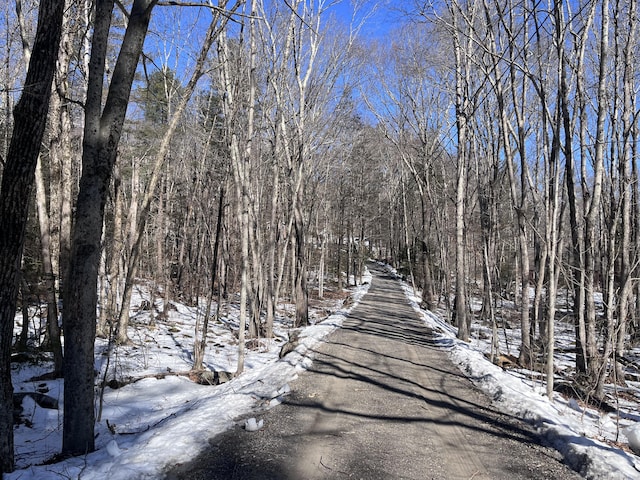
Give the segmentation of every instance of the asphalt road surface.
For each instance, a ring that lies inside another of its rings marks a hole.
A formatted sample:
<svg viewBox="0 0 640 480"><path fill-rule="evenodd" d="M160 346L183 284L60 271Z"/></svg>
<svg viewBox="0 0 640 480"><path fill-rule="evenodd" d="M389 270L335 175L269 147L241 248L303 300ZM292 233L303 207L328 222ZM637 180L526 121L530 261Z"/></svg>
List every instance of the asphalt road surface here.
<svg viewBox="0 0 640 480"><path fill-rule="evenodd" d="M374 277L369 292L341 327L318 348L312 367L291 384L292 391L285 403L258 416L264 419L264 428L257 432L247 432L239 426L211 440L209 448L191 463L176 466L167 473L166 479L240 479L244 480L267 479L297 480L318 479L493 479L576 479L581 477L563 464L560 455L554 450L543 446L529 425L495 410L488 399L472 385L434 344L430 330L423 325L407 302L397 281L373 266Z"/></svg>

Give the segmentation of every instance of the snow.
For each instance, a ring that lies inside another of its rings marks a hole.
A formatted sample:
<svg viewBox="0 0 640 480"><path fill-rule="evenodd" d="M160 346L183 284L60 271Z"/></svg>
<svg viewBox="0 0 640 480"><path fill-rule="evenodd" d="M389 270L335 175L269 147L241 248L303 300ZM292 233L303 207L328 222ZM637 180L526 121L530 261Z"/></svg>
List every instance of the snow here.
<svg viewBox="0 0 640 480"><path fill-rule="evenodd" d="M640 455L640 424L635 424L625 428L623 431L628 440L630 448L636 453Z"/></svg>
<svg viewBox="0 0 640 480"><path fill-rule="evenodd" d="M264 420L262 419L258 420L254 417L252 417L245 420L245 424L244 426L245 430L249 431L250 432L254 432L259 430L263 428L264 424Z"/></svg>
<svg viewBox="0 0 640 480"><path fill-rule="evenodd" d="M340 326L348 313L366 293L370 280L369 276L351 295L354 301L348 309L335 304L334 313L325 318L320 312L314 319L314 324L301 331L299 345L283 359L278 359L279 350L288 333L287 316L280 317L274 340L261 340L257 348L247 350L245 373L219 386L200 385L176 373L189 371L192 363L193 326L201 308L177 305L167 320L150 327L150 312L140 312L133 318L130 332L135 346L114 348L107 366L108 345L104 340L96 343L96 368L104 378L139 379L120 388L104 388L101 417L96 427L96 452L47 465L40 464L60 451L62 417L60 411L40 408L31 396L24 396L22 416L26 421L15 429L17 471L4 475L6 480L55 478L128 480L159 478L168 466L187 462L208 446L208 439L238 424L253 432L263 427L260 412L279 404L291 389L290 383L313 362L313 348L328 334ZM600 414L575 401L556 395L552 402L546 397L545 386L538 378L516 370L506 371L486 360L487 343L479 336L469 344L456 340L454 329L440 317L419 308L420 300L407 285L403 284L409 302L424 320L438 334L436 341L467 376L493 400L496 407L530 422L548 444L561 452L566 462L588 479L640 479L640 458L612 445L611 439L628 440L636 452L640 444L640 417L631 410L622 418L609 414ZM223 312L224 321L212 326L204 364L214 371L234 371L237 348L232 328L237 327L237 311L230 307ZM37 364L22 366L14 372L14 389L25 392L40 391L58 400L61 408L63 392L60 381L27 381L47 370ZM139 290L137 299L144 297L144 290Z"/></svg>
<svg viewBox="0 0 640 480"><path fill-rule="evenodd" d="M312 314L312 324L300 333L298 346L281 360L278 351L289 333L290 321L286 315L279 318L275 340L261 340L258 349L247 349L244 373L229 382L215 386L200 385L183 376L162 374L188 371L192 364L193 325L200 309L177 305L166 322L158 322L153 333L149 333L149 313L140 313L132 319L130 335L134 342L134 347L118 347L112 354L108 373L116 372L118 380L149 376L117 389L105 388L101 418L96 427L96 451L88 455L69 459L48 465L40 465L60 451L62 440L62 417L60 411L40 408L29 396L24 396L22 417L28 420L14 430L17 470L4 476L3 480L80 479L99 479L122 480L159 478L167 467L193 459L208 446L208 440L237 423L248 426L248 430L260 430L264 421L254 416L261 411L279 404L291 388L289 383L312 364L313 350L324 337L340 326L348 313L360 300L369 288L371 276L366 274L363 284L351 292L352 302L348 308L341 308L341 300L333 302L330 309L336 312L323 319L322 309ZM231 308L224 312L224 321L211 327L205 365L217 371L235 371L237 342L230 326L237 326L237 311ZM36 365L23 365L13 372L14 391L41 391L63 403L63 390L60 381L27 381L33 377L45 373L47 368ZM101 354L109 349L106 341L97 341L96 367L102 377L107 366L106 356ZM138 290L137 303L145 293Z"/></svg>

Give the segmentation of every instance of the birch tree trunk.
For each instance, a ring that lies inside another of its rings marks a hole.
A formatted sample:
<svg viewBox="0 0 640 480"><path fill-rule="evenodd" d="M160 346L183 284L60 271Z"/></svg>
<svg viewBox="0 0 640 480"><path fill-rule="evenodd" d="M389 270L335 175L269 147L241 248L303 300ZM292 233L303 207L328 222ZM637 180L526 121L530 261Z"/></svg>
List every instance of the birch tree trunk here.
<svg viewBox="0 0 640 480"><path fill-rule="evenodd" d="M573 62L576 76L575 83L576 87L575 100L571 99L569 72L569 59L567 58L566 35L567 28L561 3L557 2L554 6L553 12L555 24L554 36L558 54L558 61L560 65L559 100L562 116L562 125L564 137L565 178L571 237L571 263L574 274L573 287L573 309L576 343L576 369L579 375L586 374L588 357L585 315L585 299L584 234L580 221L581 209L575 186L577 178L575 159L573 153L574 148L573 141L579 112L585 111L585 100L584 54L586 46L586 39L591 27L595 13L596 2L593 3L581 34L575 36L577 44L575 49L576 57ZM584 144L581 140L581 155ZM582 140L583 127L579 136ZM572 112L571 104L575 105Z"/></svg>
<svg viewBox="0 0 640 480"><path fill-rule="evenodd" d="M609 32L609 0L603 0L601 6L601 22L599 50L599 56L596 103L597 112L593 172L593 184L590 201L585 220L585 300L586 304L585 315L587 339L587 352L589 359L587 373L595 386L606 368L604 364L605 360L599 355L597 341L597 315L594 298L595 290L596 260L598 253L598 217L601 207L604 171L606 114L607 102L607 63L609 44L608 40Z"/></svg>
<svg viewBox="0 0 640 480"><path fill-rule="evenodd" d="M249 215L251 198L250 171L252 152L255 104L255 70L256 66L255 43L255 5L253 0L249 4L249 29L250 59L247 71L232 72L232 61L227 37L228 33L224 28L218 44L221 82L224 93L223 98L225 129L225 138L231 159L231 167L236 189L237 213L240 235L240 283L240 303L238 339L238 355L236 375L241 374L244 369L245 347L245 334L247 323L247 307L249 287L250 251L249 242ZM246 136L240 139L238 130L240 110L246 110ZM242 105L242 101L237 95L239 88L248 85L249 92L246 105ZM234 78L234 72L241 77Z"/></svg>
<svg viewBox="0 0 640 480"><path fill-rule="evenodd" d="M560 150L560 107L558 107L553 129L553 136L551 150L548 156L548 166L546 170L545 195L546 199L545 244L545 250L548 254L548 270L547 299L546 334L547 344L546 367L547 387L546 392L549 399L553 401L555 365L554 359L555 347L555 323L558 283L558 254L561 250L560 230L559 225L561 206L560 193L562 188L561 169L559 164Z"/></svg>
<svg viewBox="0 0 640 480"><path fill-rule="evenodd" d="M619 288L617 337L615 343L615 355L619 358L624 355L624 350L633 285L632 274L632 205L633 201L632 194L634 187L632 168L634 161L634 147L638 139L636 123L634 119L636 105L633 79L636 74L634 55L638 40L638 4L637 0L633 0L628 3L627 20L627 31L616 37L625 39L623 47L623 76L622 80L623 96L622 129L622 154L620 160L620 173L621 217L621 244L620 269L619 273L620 283ZM624 382L624 374L621 363L615 361L616 381Z"/></svg>
<svg viewBox="0 0 640 480"><path fill-rule="evenodd" d="M467 84L468 66L467 54L463 44L464 39L471 43L471 35L466 36L461 29L459 7L456 3L453 13L453 34L455 65L455 105L457 136L457 172L456 195L456 230L455 307L455 322L458 328L457 338L468 342L470 334L466 294L465 247L465 201L467 174L467 137L469 104L468 92L464 90Z"/></svg>

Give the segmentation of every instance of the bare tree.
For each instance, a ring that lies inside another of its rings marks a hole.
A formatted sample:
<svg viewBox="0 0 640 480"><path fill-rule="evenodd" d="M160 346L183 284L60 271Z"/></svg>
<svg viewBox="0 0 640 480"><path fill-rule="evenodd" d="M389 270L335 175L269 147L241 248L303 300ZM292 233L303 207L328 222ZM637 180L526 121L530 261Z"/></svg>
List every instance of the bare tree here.
<svg viewBox="0 0 640 480"><path fill-rule="evenodd" d="M62 374L62 346L60 338L60 329L58 323L58 315L55 274L53 268L51 237L51 231L49 219L50 215L48 211L44 177L42 169L42 158L40 155L36 163L35 174L36 200L37 213L40 230L43 281L46 289L47 317L47 342L53 353L54 361L53 375L58 376ZM22 0L16 0L16 9L22 42L25 65L25 71L30 61L31 51L28 41L25 21L22 9ZM54 101L50 102L52 113L58 113L54 95ZM64 62L65 58L60 58L60 62Z"/></svg>
<svg viewBox="0 0 640 480"><path fill-rule="evenodd" d="M131 250L128 257L122 302L118 316L117 329L117 343L129 343L127 331L133 286L139 261L139 252L144 231L151 208L167 157L171 142L198 82L205 72L206 60L211 46L231 15L235 12L242 2L238 1L222 15L222 10L217 9L213 11L213 17L204 38L202 47L197 57L192 75L183 91L175 109L171 114L168 127L164 134L157 153L156 153L153 168L135 218L135 226L130 237Z"/></svg>
<svg viewBox="0 0 640 480"><path fill-rule="evenodd" d="M457 154L456 219L456 246L455 303L454 312L458 330L457 337L465 341L469 341L470 321L467 304L466 283L465 249L465 210L467 179L468 145L468 122L472 107L470 103L471 97L467 89L469 85L470 65L469 57L471 48L473 44L473 34L472 29L475 16L475 1L469 6L470 11L464 12L457 0L452 2L450 9L452 20L452 32L455 63L455 104L457 135Z"/></svg>
<svg viewBox="0 0 640 480"><path fill-rule="evenodd" d="M579 194L575 186L578 174L573 149L574 137L579 119L584 118L586 109L585 72L585 52L587 45L587 40L595 15L596 2L592 2L580 31L572 32L570 36L566 35L570 28L565 19L565 13L560 3L556 4L553 11L554 31L558 52L558 60L560 72L559 85L559 102L562 113L562 126L564 138L563 152L565 159L565 178L571 237L571 270L573 274L573 297L576 346L576 368L579 374L585 374L587 369L587 337L585 319L585 305L586 291L584 261L584 237L581 219L582 215ZM574 58L571 58L567 46L567 37L575 39ZM578 138L584 139L585 125L582 121ZM580 157L584 158L584 142L580 141ZM570 78L571 64L576 75L573 83ZM574 82L576 90L572 100L570 87ZM581 189L584 194L584 182L580 181Z"/></svg>
<svg viewBox="0 0 640 480"><path fill-rule="evenodd" d="M130 13L126 30L103 106L103 89L105 74L105 62L114 0L104 0L96 3L95 23L89 67L89 78L85 111L85 123L83 143L82 168L72 239L68 280L64 293L63 325L65 337L64 378L65 382L63 443L62 452L68 455L77 455L93 451L95 447L94 430L95 417L94 402L94 343L96 331L96 315L98 268L100 263L104 209L132 84L153 9L158 0L134 0Z"/></svg>
<svg viewBox="0 0 640 480"><path fill-rule="evenodd" d="M230 154L237 201L237 217L239 221L241 266L240 306L238 341L239 348L236 374L241 374L244 368L245 338L249 286L250 252L249 240L251 191L250 177L254 129L255 95L255 67L254 36L255 32L254 5L253 0L248 5L249 23L250 62L246 70L235 71L229 43L228 30L224 30L218 42L218 53L220 64L221 87L224 93L223 97L225 130L225 140ZM240 130L243 120L246 120L246 134L240 137ZM241 88L248 85L248 94L243 102ZM246 119L239 118L242 108L248 112ZM243 52L235 52L238 58ZM235 78L234 73L240 76Z"/></svg>
<svg viewBox="0 0 640 480"><path fill-rule="evenodd" d="M0 473L14 470L13 421L13 394L10 363L17 295L21 277L20 268L29 203L40 146L44 133L61 33L64 7L64 0L42 0L39 5L38 22L34 43L22 95L14 110L14 125L0 187L0 363Z"/></svg>
<svg viewBox="0 0 640 480"><path fill-rule="evenodd" d="M604 0L601 4L601 17L599 52L599 59L597 79L595 148L593 154L593 185L585 219L585 277L586 307L585 311L587 330L587 352L591 360L588 370L589 375L601 386L599 379L605 375L606 361L598 354L597 335L597 316L594 297L596 285L596 258L598 254L597 230L598 226L598 217L601 207L604 172L606 115L607 109L607 85L608 81L607 60L609 45L609 0ZM595 393L601 399L602 391Z"/></svg>
<svg viewBox="0 0 640 480"><path fill-rule="evenodd" d="M442 146L443 133L446 129L446 117L442 115L451 99L449 90L445 86L449 78L447 61L443 57L443 48L436 28L429 24L415 24L412 30L398 33L399 42L380 49L374 56L380 62L372 67L374 77L364 91L365 101L383 127L387 140L392 143L404 167L411 175L419 196L421 221L414 262L409 261L409 269L419 271L418 285L422 291L423 304L432 311L439 305L433 271L444 265L433 265L435 255L432 245L444 244L444 226L437 212L444 212L442 195L447 179L438 175L444 165L450 161ZM407 247L413 248L414 235L409 230L404 234Z"/></svg>
<svg viewBox="0 0 640 480"><path fill-rule="evenodd" d="M615 28L622 31L613 33L616 43L621 42L621 61L615 64L621 64L622 102L622 119L621 152L619 162L619 173L621 204L621 228L619 286L617 338L615 340L615 356L619 358L624 355L625 343L628 330L628 321L633 284L632 273L636 268L638 261L637 252L633 252L632 239L633 229L632 218L633 192L635 184L632 173L632 168L638 134L634 117L637 110L633 79L636 73L634 52L638 44L638 2L634 0L625 5L626 12L618 10L617 14L626 21L624 26L620 25L622 21L618 20L615 24ZM624 381L624 374L621 367L621 363L616 361L616 381Z"/></svg>

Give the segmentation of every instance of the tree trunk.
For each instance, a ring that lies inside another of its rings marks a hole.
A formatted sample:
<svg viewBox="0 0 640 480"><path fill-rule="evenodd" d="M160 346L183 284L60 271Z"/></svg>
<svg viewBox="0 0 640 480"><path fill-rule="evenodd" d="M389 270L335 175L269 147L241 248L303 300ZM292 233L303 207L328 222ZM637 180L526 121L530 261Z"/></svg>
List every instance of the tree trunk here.
<svg viewBox="0 0 640 480"><path fill-rule="evenodd" d="M39 150L44 133L61 33L64 7L64 0L40 0L36 35L22 95L14 110L14 124L0 187L0 473L14 471L13 408L13 392L11 376L11 353L16 305L21 276L20 267L30 200Z"/></svg>
<svg viewBox="0 0 640 480"><path fill-rule="evenodd" d="M295 291L296 309L295 328L309 325L308 308L307 271L305 252L305 248L304 223L301 208L302 208L301 201L298 201L294 207L294 224L295 246Z"/></svg>
<svg viewBox="0 0 640 480"><path fill-rule="evenodd" d="M56 102L59 106L59 127L58 138L54 145L51 145L51 154L54 161L56 157L60 166L59 193L59 213L58 278L59 295L62 299L68 270L70 251L72 215L72 207L73 161L71 131L72 130L70 108L67 101L68 93L68 76L69 60L61 58L58 63L59 64L56 82L57 89L56 94L58 98ZM67 45L66 34L61 45L65 50L69 50L71 46ZM65 56L69 58L70 52L66 51Z"/></svg>
<svg viewBox="0 0 640 480"><path fill-rule="evenodd" d="M265 294L267 303L266 306L266 318L265 325L267 338L271 338L273 334L273 328L276 309L276 252L278 248L278 233L279 229L278 214L278 200L280 188L280 178L277 151L274 147L273 164L273 188L271 200L271 211L268 250L267 283L267 290ZM280 138L280 134L276 133L276 146ZM280 130L276 127L276 132Z"/></svg>
<svg viewBox="0 0 640 480"><path fill-rule="evenodd" d="M458 338L464 341L469 341L470 334L467 308L466 295L465 246L465 221L464 216L465 212L466 176L466 156L463 149L462 157L458 155L458 176L456 192L456 283L455 312L456 324L458 328ZM459 143L466 142L464 135L458 134Z"/></svg>
<svg viewBox="0 0 640 480"><path fill-rule="evenodd" d="M62 373L62 346L60 336L60 330L58 322L58 315L55 274L53 269L51 240L50 215L47 206L46 190L42 167L42 160L39 155L36 165L35 171L36 205L37 215L40 232L42 268L42 280L45 287L47 309L45 346L52 350L54 361L54 369L53 374L57 377ZM20 0L15 3L26 65L25 70L27 69L31 55L31 50L28 43L25 23ZM59 100L56 95L50 103L52 122L56 121ZM62 38L62 29L60 34Z"/></svg>
<svg viewBox="0 0 640 480"><path fill-rule="evenodd" d="M623 144L623 153L620 159L620 194L622 198L621 241L620 269L619 274L620 282L619 289L617 338L615 342L615 353L618 358L624 355L624 348L627 331L627 325L633 284L632 277L632 262L631 258L632 248L632 192L634 188L632 169L635 157L635 146L638 139L636 123L633 117L636 109L633 77L635 72L633 56L635 52L634 46L638 39L637 30L637 1L629 2L628 23L628 31L626 36L621 35L617 38L626 38L623 48L623 110L622 114ZM616 381L624 382L624 373L621 363L615 361Z"/></svg>
<svg viewBox="0 0 640 480"><path fill-rule="evenodd" d="M599 254L597 233L598 221L601 205L604 170L606 114L607 61L609 20L608 0L603 0L601 5L602 21L599 54L600 55L596 102L597 106L596 137L593 171L593 187L585 221L585 282L586 306L585 317L587 329L587 352L589 359L587 372L594 387L597 383L600 375L604 375L605 365L605 360L599 355L597 341L597 317L594 299L596 268L596 258Z"/></svg>
<svg viewBox="0 0 640 480"><path fill-rule="evenodd" d="M324 230L321 234L320 243L320 256L318 268L318 298L323 300L324 296L324 284L325 268L325 264L326 242L327 244L326 235L326 224Z"/></svg>
<svg viewBox="0 0 640 480"><path fill-rule="evenodd" d="M221 186L219 195L218 214L214 244L212 265L211 267L210 290L203 320L202 331L198 331L198 326L196 326L196 340L194 346L194 361L193 370L198 371L203 369L203 361L206 348L206 342L208 330L208 324L211 311L212 302L216 291L216 286L218 267L218 257L221 238L224 210L225 190ZM218 284L218 300L220 297L220 287ZM200 339L198 342L198 336Z"/></svg>
<svg viewBox="0 0 640 480"><path fill-rule="evenodd" d="M121 183L119 169L116 164L113 181L112 196L114 202L113 211L113 226L112 237L107 254L105 255L104 276L103 280L104 302L101 306L96 333L98 337L107 338L112 332L115 326L115 322L118 312L118 306L121 295L121 266L124 247L123 217L124 207L124 195L121 189Z"/></svg>
<svg viewBox="0 0 640 480"><path fill-rule="evenodd" d="M59 169L59 180L58 185L52 185L52 190L56 191L58 196L52 195L50 202L57 201L57 205L49 207L55 213L50 220L55 223L49 227L53 230L58 229L57 241L53 239L51 253L52 272L57 274L55 285L58 292L58 299L62 297L69 260L72 209L71 200L73 158L72 149L72 129L69 99L69 66L72 53L70 11L67 7L64 14L60 47L54 80L55 90L52 97L52 105L50 125L52 130L50 141L50 151L51 163Z"/></svg>
<svg viewBox="0 0 640 480"><path fill-rule="evenodd" d="M222 64L220 70L221 81L224 92L223 101L225 120L225 138L230 154L232 171L236 189L237 211L238 225L240 237L240 272L241 276L239 325L238 338L238 355L236 375L241 374L244 369L245 347L245 334L247 318L247 306L249 285L250 251L249 241L251 189L250 168L251 164L255 106L256 85L255 70L256 66L254 1L249 4L249 39L251 54L250 64L248 70L238 73L231 70L231 58L226 30L223 30L222 38L218 45L218 54ZM240 75L245 74L249 85L249 92L247 104L243 105L235 96L236 88L234 81L242 81L233 74ZM236 129L237 118L242 108L247 110L246 136L242 141L239 137L240 133Z"/></svg>
<svg viewBox="0 0 640 480"><path fill-rule="evenodd" d="M431 265L431 261L429 257L429 240L428 211L427 195L425 193L423 188L420 188L421 204L421 217L422 245L421 252L423 271L423 302L425 307L431 311L435 311L438 306L439 298L435 293L434 280Z"/></svg>
<svg viewBox="0 0 640 480"><path fill-rule="evenodd" d="M455 102L457 137L457 175L456 198L456 242L455 307L454 314L458 330L457 337L464 341L469 341L469 327L467 310L466 289L465 254L465 210L467 146L467 136L468 94L465 90L465 77L468 73L465 68L468 63L467 54L463 49L462 41L465 33L459 30L459 24L458 11L453 12L454 30L455 79ZM471 41L470 36L467 42Z"/></svg>
<svg viewBox="0 0 640 480"><path fill-rule="evenodd" d="M571 116L570 106L572 102L570 95L567 69L568 65L564 49L565 25L561 3L555 3L554 12L556 27L555 33L560 67L560 77L559 100L562 113L562 126L564 133L565 177L571 237L571 257L572 271L576 273L572 281L573 289L573 312L576 343L576 370L579 375L587 373L587 360L585 314L585 296L584 241L584 236L580 223L579 201L575 191L576 172L573 151L574 121ZM583 56L578 57L576 89L576 102L580 105L584 105L584 95L582 91L584 83L584 78L582 74ZM581 38L580 45L583 52L585 39ZM583 31L588 32L586 26Z"/></svg>
<svg viewBox="0 0 640 480"><path fill-rule="evenodd" d="M562 252L562 245L559 222L561 215L561 194L562 188L560 159L561 147L560 139L561 125L561 108L558 106L553 129L553 136L546 174L545 194L546 192L545 251L544 257L548 256L548 262L547 311L546 323L547 355L546 361L547 393L549 400L553 401L555 362L554 364L555 341L555 320L557 297L559 268L557 268L558 262L558 252Z"/></svg>
<svg viewBox="0 0 640 480"><path fill-rule="evenodd" d="M21 306L22 325L17 345L14 347L19 351L26 351L28 347L29 321L29 317L28 286L22 277L21 284L21 289L19 294Z"/></svg>
<svg viewBox="0 0 640 480"><path fill-rule="evenodd" d="M257 213L253 204L250 214L249 240L250 244L252 273L250 277L251 299L250 303L249 334L249 338L258 338L261 333L261 317L262 297L264 293L264 274L262 262L263 255L262 242L259 232L259 227L257 223Z"/></svg>
<svg viewBox="0 0 640 480"><path fill-rule="evenodd" d="M35 173L36 185L36 201L41 238L41 247L43 275L43 280L46 292L47 316L47 337L48 347L53 352L54 366L53 374L58 378L62 373L62 366L63 358L60 327L58 321L58 315L55 274L53 270L51 251L51 240L49 219L49 215L46 204L46 194L43 176L41 166L37 165Z"/></svg>
<svg viewBox="0 0 640 480"><path fill-rule="evenodd" d="M404 245L406 250L407 261L409 273L409 277L414 296L417 292L413 268L413 260L411 252L411 246L409 238L409 232L408 215L406 197L406 190L404 178L401 177L402 208L403 212ZM422 292L424 297L426 292Z"/></svg>
<svg viewBox="0 0 640 480"><path fill-rule="evenodd" d="M62 454L67 455L80 455L93 451L95 447L94 426L95 417L94 402L94 345L96 326L97 283L105 204L133 80L153 9L157 0L134 0L127 27L113 73L104 108L102 104L106 54L114 0L97 1L89 74L89 81L85 111L85 125L83 143L82 167L72 241L68 283L65 291L63 317L65 337L64 378L65 382L63 443Z"/></svg>

